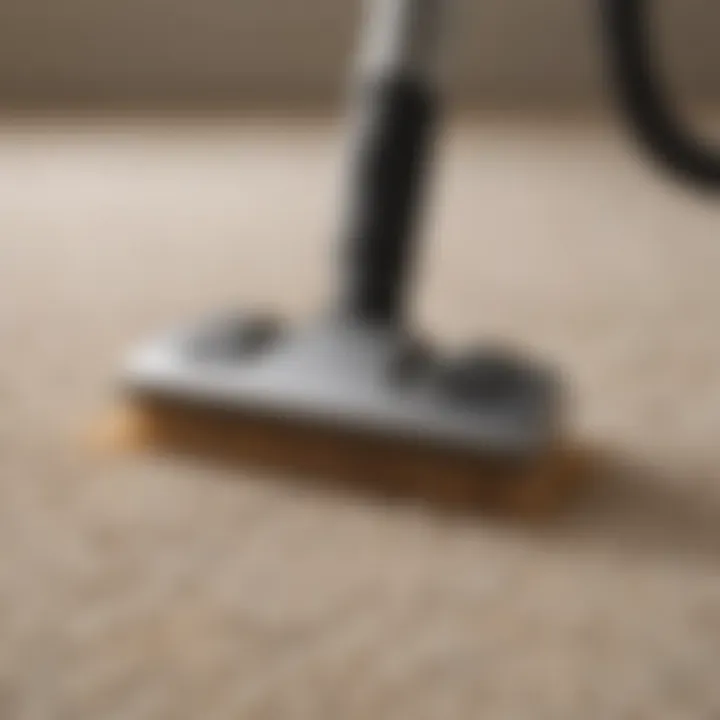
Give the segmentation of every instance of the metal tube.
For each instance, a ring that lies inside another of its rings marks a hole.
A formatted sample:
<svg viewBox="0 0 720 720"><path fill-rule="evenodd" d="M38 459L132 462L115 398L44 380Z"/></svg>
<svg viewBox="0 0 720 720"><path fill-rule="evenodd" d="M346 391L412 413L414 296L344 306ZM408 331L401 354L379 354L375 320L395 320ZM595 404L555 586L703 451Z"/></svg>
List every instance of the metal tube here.
<svg viewBox="0 0 720 720"><path fill-rule="evenodd" d="M365 26L358 63L361 76L374 79L403 77L410 78L428 88L434 88L439 81L441 66L440 43L442 35L442 14L448 0L367 0L365 8Z"/></svg>

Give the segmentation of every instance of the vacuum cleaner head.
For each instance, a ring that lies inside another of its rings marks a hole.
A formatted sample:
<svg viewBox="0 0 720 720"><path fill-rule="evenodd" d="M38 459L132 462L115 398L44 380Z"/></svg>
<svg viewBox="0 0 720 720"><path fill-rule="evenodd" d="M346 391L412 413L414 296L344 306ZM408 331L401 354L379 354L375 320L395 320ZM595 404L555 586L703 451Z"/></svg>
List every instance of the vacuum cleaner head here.
<svg viewBox="0 0 720 720"><path fill-rule="evenodd" d="M209 320L175 332L146 346L130 359L124 382L132 400L134 432L142 443L216 456L339 480L373 481L384 493L418 495L447 503L478 501L487 506L541 506L568 486L567 461L559 459L559 385L549 373L508 354L483 350L456 360L444 359L425 345L387 327L327 320L293 332L268 319L233 316Z"/></svg>
<svg viewBox="0 0 720 720"><path fill-rule="evenodd" d="M549 445L555 437L558 399L557 386L551 376L512 357L482 351L456 361L443 361L426 347L387 327L328 321L297 331L282 331L276 323L263 319L233 317L211 320L173 334L145 348L132 358L126 380L132 394L239 413L247 413L276 421L299 422L383 437L471 454L531 458Z"/></svg>

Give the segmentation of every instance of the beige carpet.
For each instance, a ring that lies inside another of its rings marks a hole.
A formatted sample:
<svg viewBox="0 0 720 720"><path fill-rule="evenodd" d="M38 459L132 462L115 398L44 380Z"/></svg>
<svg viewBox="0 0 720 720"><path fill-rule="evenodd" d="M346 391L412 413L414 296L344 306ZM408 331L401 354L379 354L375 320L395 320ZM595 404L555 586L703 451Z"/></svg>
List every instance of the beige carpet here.
<svg viewBox="0 0 720 720"><path fill-rule="evenodd" d="M165 460L101 457L85 451L77 438L106 401L119 360L131 342L176 320L217 307L270 307L300 319L328 297L340 142L336 127L326 123L248 120L5 120L0 131L0 717L7 720L220 719L620 719L712 720L720 711L720 202L685 195L646 172L609 128L561 122L519 123L500 118L456 126L446 143L422 267L418 319L434 335L459 348L477 335L511 338L564 368L574 392L569 416L574 430L624 457L568 516L549 527L523 529L475 517L454 518L410 504L388 507L366 499L324 495L274 479Z"/></svg>

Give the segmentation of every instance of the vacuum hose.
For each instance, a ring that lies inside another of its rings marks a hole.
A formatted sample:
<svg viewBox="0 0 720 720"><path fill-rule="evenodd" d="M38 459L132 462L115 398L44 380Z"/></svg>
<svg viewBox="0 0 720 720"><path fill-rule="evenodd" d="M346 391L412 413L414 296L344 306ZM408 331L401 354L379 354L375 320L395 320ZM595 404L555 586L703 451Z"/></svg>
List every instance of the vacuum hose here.
<svg viewBox="0 0 720 720"><path fill-rule="evenodd" d="M656 71L650 39L650 20L647 0L601 0L604 27L612 77L621 105L629 120L634 133L642 144L670 170L682 179L710 190L720 186L720 153L707 147L687 131L679 117L679 112L665 93Z"/></svg>

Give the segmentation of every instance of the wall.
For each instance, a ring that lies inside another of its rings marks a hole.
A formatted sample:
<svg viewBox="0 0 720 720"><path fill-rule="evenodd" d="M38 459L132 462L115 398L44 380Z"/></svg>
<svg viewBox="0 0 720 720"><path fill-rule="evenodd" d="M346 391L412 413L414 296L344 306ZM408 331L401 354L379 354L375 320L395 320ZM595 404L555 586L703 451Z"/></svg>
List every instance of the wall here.
<svg viewBox="0 0 720 720"><path fill-rule="evenodd" d="M325 100L337 97L354 40L359 7L355 0L0 0L0 102L70 100L105 102L243 102L249 100ZM598 0L467 0L459 10L454 88L471 102L577 102L598 99L601 85L600 49L593 16ZM662 15L662 34L677 84L708 99L720 95L720 45L714 41L720 22L720 3L715 0L654 0Z"/></svg>

